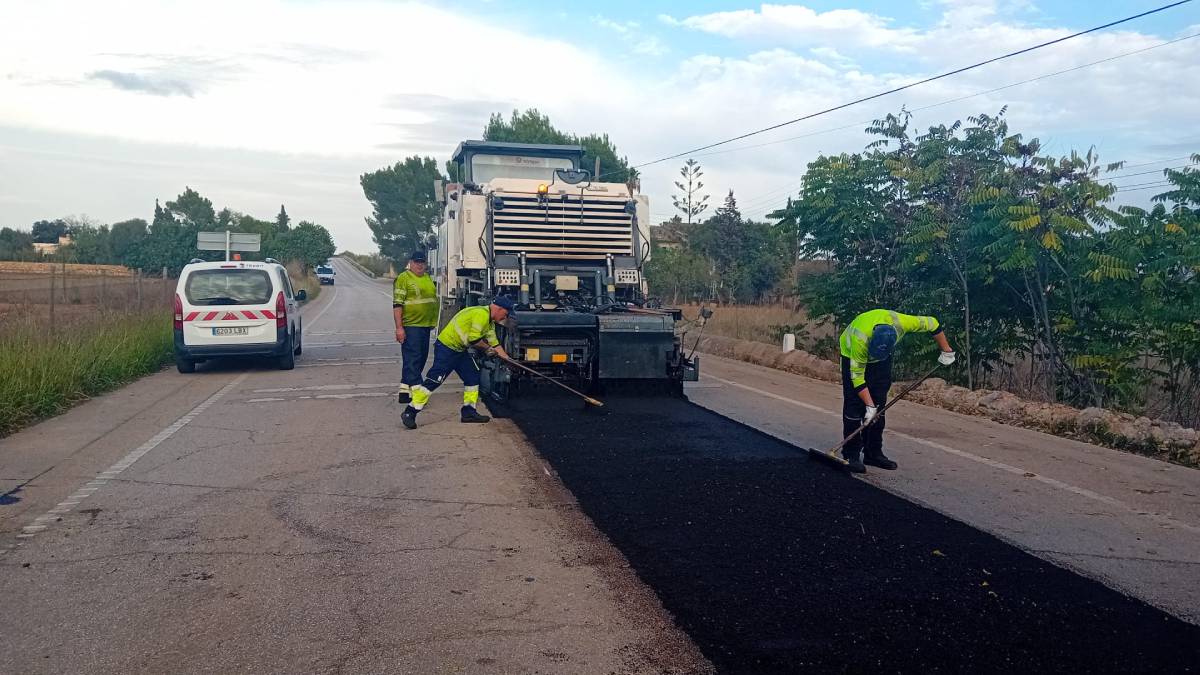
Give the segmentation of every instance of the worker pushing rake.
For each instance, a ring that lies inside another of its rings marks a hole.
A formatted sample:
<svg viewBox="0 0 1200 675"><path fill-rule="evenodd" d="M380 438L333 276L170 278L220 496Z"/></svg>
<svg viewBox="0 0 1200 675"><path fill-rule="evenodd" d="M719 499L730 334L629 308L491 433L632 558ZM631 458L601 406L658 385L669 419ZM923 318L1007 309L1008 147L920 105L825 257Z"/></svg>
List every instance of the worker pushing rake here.
<svg viewBox="0 0 1200 675"><path fill-rule="evenodd" d="M874 309L858 315L841 334L840 343L843 396L843 441L827 451L809 450L811 456L843 466L855 473L865 473L867 465L889 470L897 469L897 464L883 453L883 436L886 410L932 374L940 366L954 364L955 355L938 320L930 316L912 316L885 309ZM889 403L886 399L892 383L892 362L896 346L906 333L930 332L941 350L937 364Z"/></svg>

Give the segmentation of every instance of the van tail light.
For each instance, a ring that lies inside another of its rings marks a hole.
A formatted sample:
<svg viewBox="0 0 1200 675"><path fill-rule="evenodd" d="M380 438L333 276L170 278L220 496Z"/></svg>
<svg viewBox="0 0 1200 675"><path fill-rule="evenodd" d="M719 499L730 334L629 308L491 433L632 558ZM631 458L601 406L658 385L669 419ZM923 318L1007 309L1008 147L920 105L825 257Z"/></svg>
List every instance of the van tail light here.
<svg viewBox="0 0 1200 675"><path fill-rule="evenodd" d="M279 292L276 299L276 308L275 313L276 315L277 329L286 329L288 324L287 319L287 307L285 298L283 293Z"/></svg>
<svg viewBox="0 0 1200 675"><path fill-rule="evenodd" d="M174 330L183 330L183 310L182 301L179 295L177 293L174 298L173 306L174 316Z"/></svg>

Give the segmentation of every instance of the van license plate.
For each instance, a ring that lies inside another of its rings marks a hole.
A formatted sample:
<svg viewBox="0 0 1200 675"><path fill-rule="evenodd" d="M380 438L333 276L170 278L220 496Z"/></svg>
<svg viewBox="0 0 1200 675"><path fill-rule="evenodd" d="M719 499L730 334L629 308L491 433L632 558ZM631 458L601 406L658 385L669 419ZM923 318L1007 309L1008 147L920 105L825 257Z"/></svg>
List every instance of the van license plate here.
<svg viewBox="0 0 1200 675"><path fill-rule="evenodd" d="M212 329L214 336L247 336L249 331L248 327L216 327Z"/></svg>

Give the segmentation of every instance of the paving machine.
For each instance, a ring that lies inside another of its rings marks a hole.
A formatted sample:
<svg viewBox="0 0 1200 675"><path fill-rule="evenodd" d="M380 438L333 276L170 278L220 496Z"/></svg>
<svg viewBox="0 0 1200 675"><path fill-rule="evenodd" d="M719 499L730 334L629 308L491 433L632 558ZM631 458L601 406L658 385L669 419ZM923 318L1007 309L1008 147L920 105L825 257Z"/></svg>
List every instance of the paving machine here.
<svg viewBox="0 0 1200 675"><path fill-rule="evenodd" d="M486 304L502 293L518 302L508 324L497 329L505 349L513 358L534 371L593 391L618 383L635 383L640 390L653 389L682 394L682 382L698 380L698 359L686 354L677 326L683 317L679 309L661 307L648 296L643 270L650 256L648 199L624 184L598 181L581 165L583 150L580 146L464 141L452 155L459 182L436 186L444 209L431 262L442 305L442 324L463 307ZM491 361L482 364L484 392L500 401L538 380L527 372Z"/></svg>

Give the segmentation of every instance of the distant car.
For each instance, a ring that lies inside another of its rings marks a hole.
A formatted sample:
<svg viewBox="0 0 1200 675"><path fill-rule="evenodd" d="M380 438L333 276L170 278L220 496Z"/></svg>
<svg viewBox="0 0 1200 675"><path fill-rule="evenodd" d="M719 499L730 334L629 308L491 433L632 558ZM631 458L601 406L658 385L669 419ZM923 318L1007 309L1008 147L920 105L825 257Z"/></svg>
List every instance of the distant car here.
<svg viewBox="0 0 1200 675"><path fill-rule="evenodd" d="M294 291L286 269L272 259L263 262L234 261L230 262L193 262L184 267L178 281L174 302L174 338L176 365L180 373L193 373L197 364L211 358L230 356L258 356L276 358L280 369L291 370L295 365L295 357L302 353L302 323L297 304L307 298L304 289Z"/></svg>
<svg viewBox="0 0 1200 675"><path fill-rule="evenodd" d="M318 266L316 269L316 275L320 284L325 285L323 284L335 285L335 270L330 266Z"/></svg>

